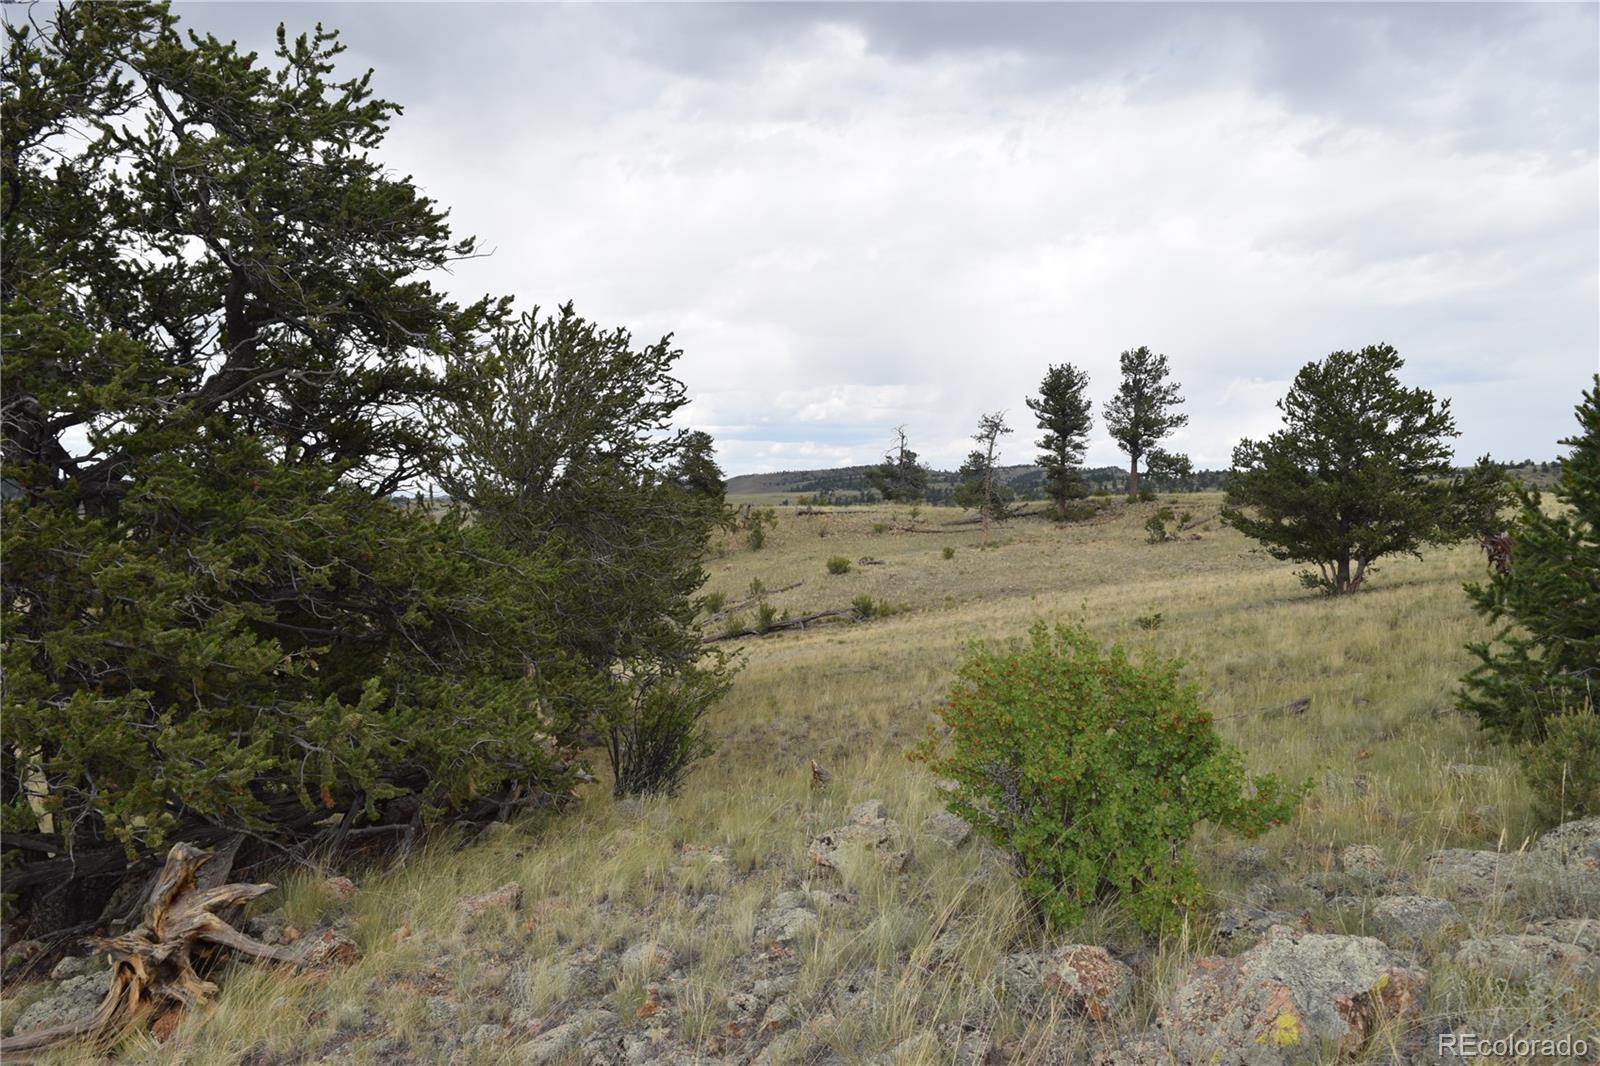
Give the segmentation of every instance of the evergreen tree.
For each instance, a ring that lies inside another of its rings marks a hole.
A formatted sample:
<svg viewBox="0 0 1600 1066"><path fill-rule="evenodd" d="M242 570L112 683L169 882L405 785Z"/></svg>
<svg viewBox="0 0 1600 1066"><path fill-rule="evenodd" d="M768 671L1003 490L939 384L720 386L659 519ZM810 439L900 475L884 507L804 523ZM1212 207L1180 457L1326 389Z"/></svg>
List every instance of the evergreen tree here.
<svg viewBox="0 0 1600 1066"><path fill-rule="evenodd" d="M1188 456L1180 453L1170 453L1162 449L1156 448L1146 458L1147 473L1152 483L1169 490L1182 490L1191 487L1195 474Z"/></svg>
<svg viewBox="0 0 1600 1066"><path fill-rule="evenodd" d="M1129 457L1128 499L1139 496L1139 461L1153 451L1165 437L1188 423L1187 415L1174 412L1173 408L1182 403L1178 384L1167 380L1169 371L1167 358L1143 346L1120 353L1122 379L1116 395L1106 403L1103 412L1109 432L1118 445Z"/></svg>
<svg viewBox="0 0 1600 1066"><path fill-rule="evenodd" d="M1263 441L1243 440L1235 447L1223 520L1261 543L1274 558L1317 564L1318 570L1301 573L1305 584L1336 594L1359 590L1376 560L1396 552L1420 556L1421 546L1463 539L1500 493L1496 467L1486 461L1469 477L1454 477L1448 439L1458 435L1448 404L1425 390L1404 388L1396 376L1403 362L1394 347L1374 344L1358 352L1339 351L1303 367L1279 407L1286 425Z"/></svg>
<svg viewBox="0 0 1600 1066"><path fill-rule="evenodd" d="M916 503L924 500L927 490L928 470L919 460L916 452L909 449L903 426L895 429L897 440L894 450L885 456L883 463L868 468L865 475L868 483L888 501L902 503Z"/></svg>
<svg viewBox="0 0 1600 1066"><path fill-rule="evenodd" d="M959 472L955 500L963 508L975 508L979 511L982 527L982 543L987 546L991 521L1003 521L1010 516L1011 490L996 479L999 437L1014 432L1005 422L1004 411L982 415L978 431L972 437L980 446L971 452Z"/></svg>
<svg viewBox="0 0 1600 1066"><path fill-rule="evenodd" d="M1051 365L1040 385L1040 396L1026 400L1037 416L1037 424L1044 434L1036 443L1041 450L1037 463L1044 471L1044 489L1054 502L1058 518L1065 518L1068 501L1086 496L1088 492L1080 467L1093 417L1091 404L1085 394L1089 375L1069 364Z"/></svg>
<svg viewBox="0 0 1600 1066"><path fill-rule="evenodd" d="M1505 740L1536 745L1545 742L1553 721L1600 706L1600 672L1600 379L1598 375L1577 408L1580 433L1561 442L1572 450L1561 462L1554 491L1559 507L1546 508L1537 489L1518 489L1520 507L1509 527L1509 563L1484 582L1466 586L1475 610L1502 627L1493 640L1468 645L1479 664L1465 677L1459 707L1475 713L1484 727ZM1593 761L1593 750L1571 754Z"/></svg>

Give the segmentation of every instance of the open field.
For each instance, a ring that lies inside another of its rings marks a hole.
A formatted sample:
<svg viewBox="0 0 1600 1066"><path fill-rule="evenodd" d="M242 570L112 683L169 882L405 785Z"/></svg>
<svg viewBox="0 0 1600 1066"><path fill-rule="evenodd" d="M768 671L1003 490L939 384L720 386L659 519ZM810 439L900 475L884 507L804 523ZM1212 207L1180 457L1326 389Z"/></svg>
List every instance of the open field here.
<svg viewBox="0 0 1600 1066"><path fill-rule="evenodd" d="M1537 830L1510 755L1488 747L1452 704L1468 641L1485 633L1460 590L1483 570L1482 553L1470 545L1384 566L1367 592L1335 601L1303 591L1288 566L1260 555L1215 521L1217 495L1173 500L1194 522L1180 541L1148 545L1141 525L1157 505L1116 503L1102 518L1063 527L1032 518L997 526L988 551L956 510L854 507L802 518L784 509L760 552L732 533L723 538L707 589L738 603L759 580L775 609L799 617L870 596L898 613L730 642L747 664L712 722L720 745L676 799L615 805L602 781L566 817L525 823L458 850L444 841L397 871L369 874L348 904L331 900L316 875L297 875L287 887L286 920L302 927L340 915L365 952L357 966L318 981L240 967L227 970L215 1002L183 1019L165 1044L137 1035L123 1048L128 1061L256 1064L288 1061L497 1063L539 1061L527 1044L567 1022L601 1024L606 1009L622 1020L614 1061L575 1042L546 1061L959 1062L962 1022L993 1045L991 1061L1073 1062L1148 1023L1193 958L1219 950L1213 911L1250 901L1306 911L1314 931L1368 932L1361 894L1340 883L1338 855L1347 844L1377 844L1394 878L1429 893L1426 856L1443 847L1519 850ZM939 804L934 781L903 752L925 732L965 641L1016 637L1036 618L1084 621L1098 637L1182 655L1227 737L1246 751L1250 768L1314 782L1299 816L1249 847L1221 832L1195 842L1214 905L1176 942L1149 943L1110 905L1053 941L1105 945L1134 967L1138 983L1130 1004L1104 1023L1022 1010L1003 996L996 974L1003 955L1039 943L1003 860L985 845L945 848L917 828ZM1457 967L1441 944L1425 943L1417 958L1429 971L1428 1025L1462 1025L1481 1034L1600 1032L1600 990L1594 983L1506 985ZM912 859L898 876L866 861L827 871L808 860L807 842L871 798L908 831ZM1525 921L1574 904L1521 896L1463 908L1470 934L1520 932ZM464 919L457 901L517 881L521 903ZM1369 1061L1414 1061L1397 1028L1382 1028L1367 1048ZM792 943L774 934L774 922L797 911L812 915ZM826 790L809 787L813 758L834 775ZM850 573L828 574L830 556L852 559ZM1343 904L1306 885L1341 886ZM10 1020L27 1000L26 989L6 1007Z"/></svg>

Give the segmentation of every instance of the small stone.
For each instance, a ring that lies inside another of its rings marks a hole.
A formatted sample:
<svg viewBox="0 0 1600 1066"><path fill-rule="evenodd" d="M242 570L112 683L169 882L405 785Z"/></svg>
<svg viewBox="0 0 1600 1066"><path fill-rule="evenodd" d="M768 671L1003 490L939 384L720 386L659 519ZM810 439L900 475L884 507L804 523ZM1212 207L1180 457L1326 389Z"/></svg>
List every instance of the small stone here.
<svg viewBox="0 0 1600 1066"><path fill-rule="evenodd" d="M904 867L910 855L900 828L893 820L855 822L836 828L812 840L808 848L808 855L815 864L838 870L848 849L858 849L871 853L888 869L898 871Z"/></svg>
<svg viewBox="0 0 1600 1066"><path fill-rule="evenodd" d="M1582 865L1592 869L1600 867L1600 815L1592 818L1570 821L1557 826L1543 834L1534 845L1534 850L1564 863Z"/></svg>
<svg viewBox="0 0 1600 1066"><path fill-rule="evenodd" d="M462 918L472 918L494 909L506 909L516 907L520 901L522 890L518 882L511 882L484 894L464 899L458 904L458 910Z"/></svg>
<svg viewBox="0 0 1600 1066"><path fill-rule="evenodd" d="M1308 918L1306 914L1253 906L1244 906L1220 911L1217 916L1217 935L1224 940L1237 943L1253 942L1278 925L1308 929Z"/></svg>
<svg viewBox="0 0 1600 1066"><path fill-rule="evenodd" d="M675 953L669 948L652 940L633 945L624 952L621 962L623 968L626 972L647 977L655 976L670 970L675 960Z"/></svg>
<svg viewBox="0 0 1600 1066"><path fill-rule="evenodd" d="M355 896L358 888L350 878L342 876L337 876L326 879L323 884L324 891L332 900L340 902L347 901Z"/></svg>
<svg viewBox="0 0 1600 1066"><path fill-rule="evenodd" d="M503 1040L509 1035L510 1031L506 1026L489 1023L484 1023L476 1026L470 1030L464 1039L464 1043L469 1046L474 1046L497 1043Z"/></svg>
<svg viewBox="0 0 1600 1066"><path fill-rule="evenodd" d="M1505 890L1515 878L1525 859L1520 854L1462 849L1443 849L1430 856L1427 866L1429 880L1446 893L1470 900L1484 899Z"/></svg>
<svg viewBox="0 0 1600 1066"><path fill-rule="evenodd" d="M108 968L94 973L74 977L61 982L54 995L48 996L30 1005L17 1019L13 1032L19 1034L53 1028L90 1016L98 1009L111 987L112 971Z"/></svg>
<svg viewBox="0 0 1600 1066"><path fill-rule="evenodd" d="M3 954L3 968L8 970L13 967L29 961L44 951L45 947L42 941L29 939L15 942L7 945Z"/></svg>
<svg viewBox="0 0 1600 1066"><path fill-rule="evenodd" d="M1461 916L1454 904L1446 900L1426 896L1407 895L1382 897L1373 904L1371 914L1374 929L1385 942L1398 946L1411 946L1461 924Z"/></svg>
<svg viewBox="0 0 1600 1066"><path fill-rule="evenodd" d="M617 1016L609 1010L594 1009L578 1011L566 1022L542 1033L519 1046L516 1052L518 1060L528 1066L539 1066L558 1061L577 1048L584 1038L603 1027L617 1023Z"/></svg>
<svg viewBox="0 0 1600 1066"><path fill-rule="evenodd" d="M301 949L300 958L304 964L314 966L351 965L360 959L360 949L350 937L336 930L329 929L310 939Z"/></svg>
<svg viewBox="0 0 1600 1066"><path fill-rule="evenodd" d="M851 824L860 825L871 825L880 824L887 820L888 814L885 805L879 800L867 800L853 807L849 812L848 819Z"/></svg>
<svg viewBox="0 0 1600 1066"><path fill-rule="evenodd" d="M947 810L939 809L931 813L922 824L923 831L936 840L952 848L958 848L971 836L972 826L965 819Z"/></svg>
<svg viewBox="0 0 1600 1066"><path fill-rule="evenodd" d="M479 839L486 842L501 838L512 832L512 826L506 821L493 821L484 826L479 835Z"/></svg>
<svg viewBox="0 0 1600 1066"><path fill-rule="evenodd" d="M1528 923L1525 928L1525 933L1545 936L1558 942L1579 946L1600 956L1600 918L1547 918Z"/></svg>

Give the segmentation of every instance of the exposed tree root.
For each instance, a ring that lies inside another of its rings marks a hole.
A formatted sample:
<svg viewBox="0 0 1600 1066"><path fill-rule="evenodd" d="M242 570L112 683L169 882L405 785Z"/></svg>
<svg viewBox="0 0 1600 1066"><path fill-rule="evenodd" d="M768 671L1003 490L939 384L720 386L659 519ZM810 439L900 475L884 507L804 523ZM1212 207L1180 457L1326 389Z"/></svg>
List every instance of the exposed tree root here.
<svg viewBox="0 0 1600 1066"><path fill-rule="evenodd" d="M94 1014L61 1026L0 1039L0 1057L40 1050L69 1040L84 1039L106 1045L169 1005L193 1006L217 990L217 986L197 975L192 952L211 944L250 956L288 963L300 963L299 953L257 941L235 929L215 913L245 903L273 890L274 885L237 883L198 888L197 873L215 854L181 842L173 846L145 901L139 926L113 938L88 937L94 948L111 956L113 968L111 988Z"/></svg>

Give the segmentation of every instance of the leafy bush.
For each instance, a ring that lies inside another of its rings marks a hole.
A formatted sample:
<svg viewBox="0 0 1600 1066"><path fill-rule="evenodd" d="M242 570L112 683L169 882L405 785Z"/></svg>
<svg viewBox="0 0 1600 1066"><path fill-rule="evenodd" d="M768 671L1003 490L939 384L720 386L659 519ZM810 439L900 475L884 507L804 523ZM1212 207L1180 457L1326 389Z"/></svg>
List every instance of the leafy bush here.
<svg viewBox="0 0 1600 1066"><path fill-rule="evenodd" d="M1153 502L1157 497L1155 491L1149 488L1139 488L1137 495L1138 500L1142 502Z"/></svg>
<svg viewBox="0 0 1600 1066"><path fill-rule="evenodd" d="M764 601L758 605L755 627L760 633L765 633L777 619L778 615L777 608Z"/></svg>
<svg viewBox="0 0 1600 1066"><path fill-rule="evenodd" d="M942 557L947 560L954 558L956 551L954 547L950 546L946 546L942 548Z"/></svg>
<svg viewBox="0 0 1600 1066"><path fill-rule="evenodd" d="M829 574L840 575L850 572L852 568L852 562L848 557L836 555L827 560L826 567Z"/></svg>
<svg viewBox="0 0 1600 1066"><path fill-rule="evenodd" d="M747 543L752 550L761 550L765 546L766 535L761 525L755 525L750 528L747 537Z"/></svg>
<svg viewBox="0 0 1600 1066"><path fill-rule="evenodd" d="M873 534L880 535L888 531L890 524L883 522L874 522L871 527Z"/></svg>
<svg viewBox="0 0 1600 1066"><path fill-rule="evenodd" d="M765 596L767 590L763 582L758 577L752 578L747 588L748 597L758 599Z"/></svg>
<svg viewBox="0 0 1600 1066"><path fill-rule="evenodd" d="M613 703L605 716L607 752L614 776L614 797L644 794L676 794L690 766L713 748L701 721L729 685L729 677L721 671L695 671L679 674L663 674L630 678L615 691Z"/></svg>
<svg viewBox="0 0 1600 1066"><path fill-rule="evenodd" d="M1159 629L1164 621L1164 616L1162 612L1155 612L1147 615L1142 615L1135 618L1136 624L1142 629L1148 631L1153 631Z"/></svg>
<svg viewBox="0 0 1600 1066"><path fill-rule="evenodd" d="M1057 521L1083 521L1094 517L1110 505L1109 493L1103 488L1091 498L1065 501L1067 502L1053 514Z"/></svg>
<svg viewBox="0 0 1600 1066"><path fill-rule="evenodd" d="M702 599L703 606L708 615L715 615L721 612L727 601L726 593L719 591L712 591L705 594Z"/></svg>
<svg viewBox="0 0 1600 1066"><path fill-rule="evenodd" d="M1250 836L1290 817L1300 794L1271 776L1247 778L1238 752L1221 742L1210 714L1200 707L1197 686L1180 681L1180 661L1153 656L1137 664L1116 644L1105 652L1082 628L1038 623L1023 643L972 647L939 714L949 733L947 747L933 734L912 753L939 775L956 780L948 805L1010 854L1026 891L1049 924L1070 926L1094 900L1117 894L1142 928L1161 931L1200 900L1201 884L1183 847L1200 821L1209 819Z"/></svg>

